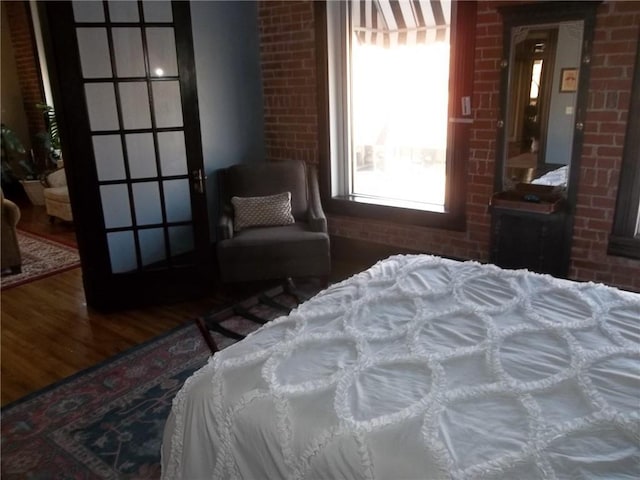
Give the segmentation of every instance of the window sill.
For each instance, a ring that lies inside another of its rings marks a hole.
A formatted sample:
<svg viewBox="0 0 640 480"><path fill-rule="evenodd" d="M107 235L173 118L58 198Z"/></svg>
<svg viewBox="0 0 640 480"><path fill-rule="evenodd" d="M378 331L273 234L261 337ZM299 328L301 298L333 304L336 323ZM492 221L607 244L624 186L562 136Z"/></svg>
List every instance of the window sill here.
<svg viewBox="0 0 640 480"><path fill-rule="evenodd" d="M361 218L378 220L401 224L449 230L464 231L466 227L465 215L443 211L433 211L425 209L434 206L412 202L401 202L403 206L396 205L382 204L383 200L357 196L345 196L343 197L333 197L327 200L323 200L323 206L326 212L330 214L350 216ZM414 208L407 208L409 203L411 203Z"/></svg>
<svg viewBox="0 0 640 480"><path fill-rule="evenodd" d="M444 206L406 200L384 198L362 195L347 195L349 196L334 197L340 200L349 201L357 203L381 206L426 212L439 213L445 213Z"/></svg>
<svg viewBox="0 0 640 480"><path fill-rule="evenodd" d="M627 237L611 235L609 238L608 255L625 257L640 260L640 239L638 238Z"/></svg>

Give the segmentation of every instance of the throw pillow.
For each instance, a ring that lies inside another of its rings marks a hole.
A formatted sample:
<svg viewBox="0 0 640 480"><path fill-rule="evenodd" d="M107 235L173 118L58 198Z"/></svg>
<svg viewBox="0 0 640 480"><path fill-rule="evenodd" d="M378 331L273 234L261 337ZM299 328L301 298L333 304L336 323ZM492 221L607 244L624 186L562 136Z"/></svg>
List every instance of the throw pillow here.
<svg viewBox="0 0 640 480"><path fill-rule="evenodd" d="M284 192L275 195L251 197L232 197L231 201L234 208L234 230L239 231L245 228L259 226L275 226L291 224L295 222L291 212L291 192Z"/></svg>

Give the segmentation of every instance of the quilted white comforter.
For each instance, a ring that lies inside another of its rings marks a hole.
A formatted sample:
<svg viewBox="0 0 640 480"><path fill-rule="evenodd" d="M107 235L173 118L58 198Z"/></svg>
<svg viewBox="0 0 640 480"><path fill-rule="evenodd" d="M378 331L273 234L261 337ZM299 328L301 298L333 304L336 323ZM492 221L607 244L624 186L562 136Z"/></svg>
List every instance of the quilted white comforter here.
<svg viewBox="0 0 640 480"><path fill-rule="evenodd" d="M208 364L190 378L176 397L166 426L163 447L163 478L168 479L425 479L456 478L483 479L640 478L640 296L591 283L580 284L522 271L509 271L472 262L461 263L430 256L395 256L348 280L327 289L295 310L212 357Z"/></svg>

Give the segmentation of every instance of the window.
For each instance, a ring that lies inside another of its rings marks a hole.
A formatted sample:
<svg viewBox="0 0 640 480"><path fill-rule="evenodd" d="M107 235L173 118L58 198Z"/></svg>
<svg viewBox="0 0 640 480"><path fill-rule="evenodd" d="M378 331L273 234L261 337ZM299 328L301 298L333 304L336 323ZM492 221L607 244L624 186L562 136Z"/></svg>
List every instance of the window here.
<svg viewBox="0 0 640 480"><path fill-rule="evenodd" d="M628 114L628 120L617 199L613 230L609 240L609 254L640 259L640 138L637 133L640 129L640 47L636 53L636 61L631 93L631 102Z"/></svg>
<svg viewBox="0 0 640 480"><path fill-rule="evenodd" d="M324 54L327 66L327 123L328 141L323 183L323 201L330 212L373 218L391 218L395 221L445 228L464 229L464 220L466 160L468 155L468 132L471 122L471 94L475 28L475 2L426 1L352 0L348 2L326 2L326 42Z"/></svg>

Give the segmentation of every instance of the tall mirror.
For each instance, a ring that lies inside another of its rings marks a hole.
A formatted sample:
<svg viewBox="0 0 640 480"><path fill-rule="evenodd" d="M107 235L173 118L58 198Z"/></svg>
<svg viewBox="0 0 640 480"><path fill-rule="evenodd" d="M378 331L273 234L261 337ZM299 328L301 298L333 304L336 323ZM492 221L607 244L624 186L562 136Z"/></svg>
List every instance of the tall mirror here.
<svg viewBox="0 0 640 480"><path fill-rule="evenodd" d="M570 195L570 188L577 180L577 167L581 153L584 107L587 96L587 82L590 59L590 47L597 2L549 2L501 7L504 23L504 52L502 64L502 94L500 128L497 149L496 189L502 191L515 189L522 184L546 185L566 196Z"/></svg>
<svg viewBox="0 0 640 480"><path fill-rule="evenodd" d="M598 2L534 2L526 4L519 2L499 7L503 20L503 54L501 64L501 101L496 150L495 192L491 199L491 228L490 261L504 268L526 268L533 271L563 277L569 273L574 217L578 185L589 77L590 53Z"/></svg>

